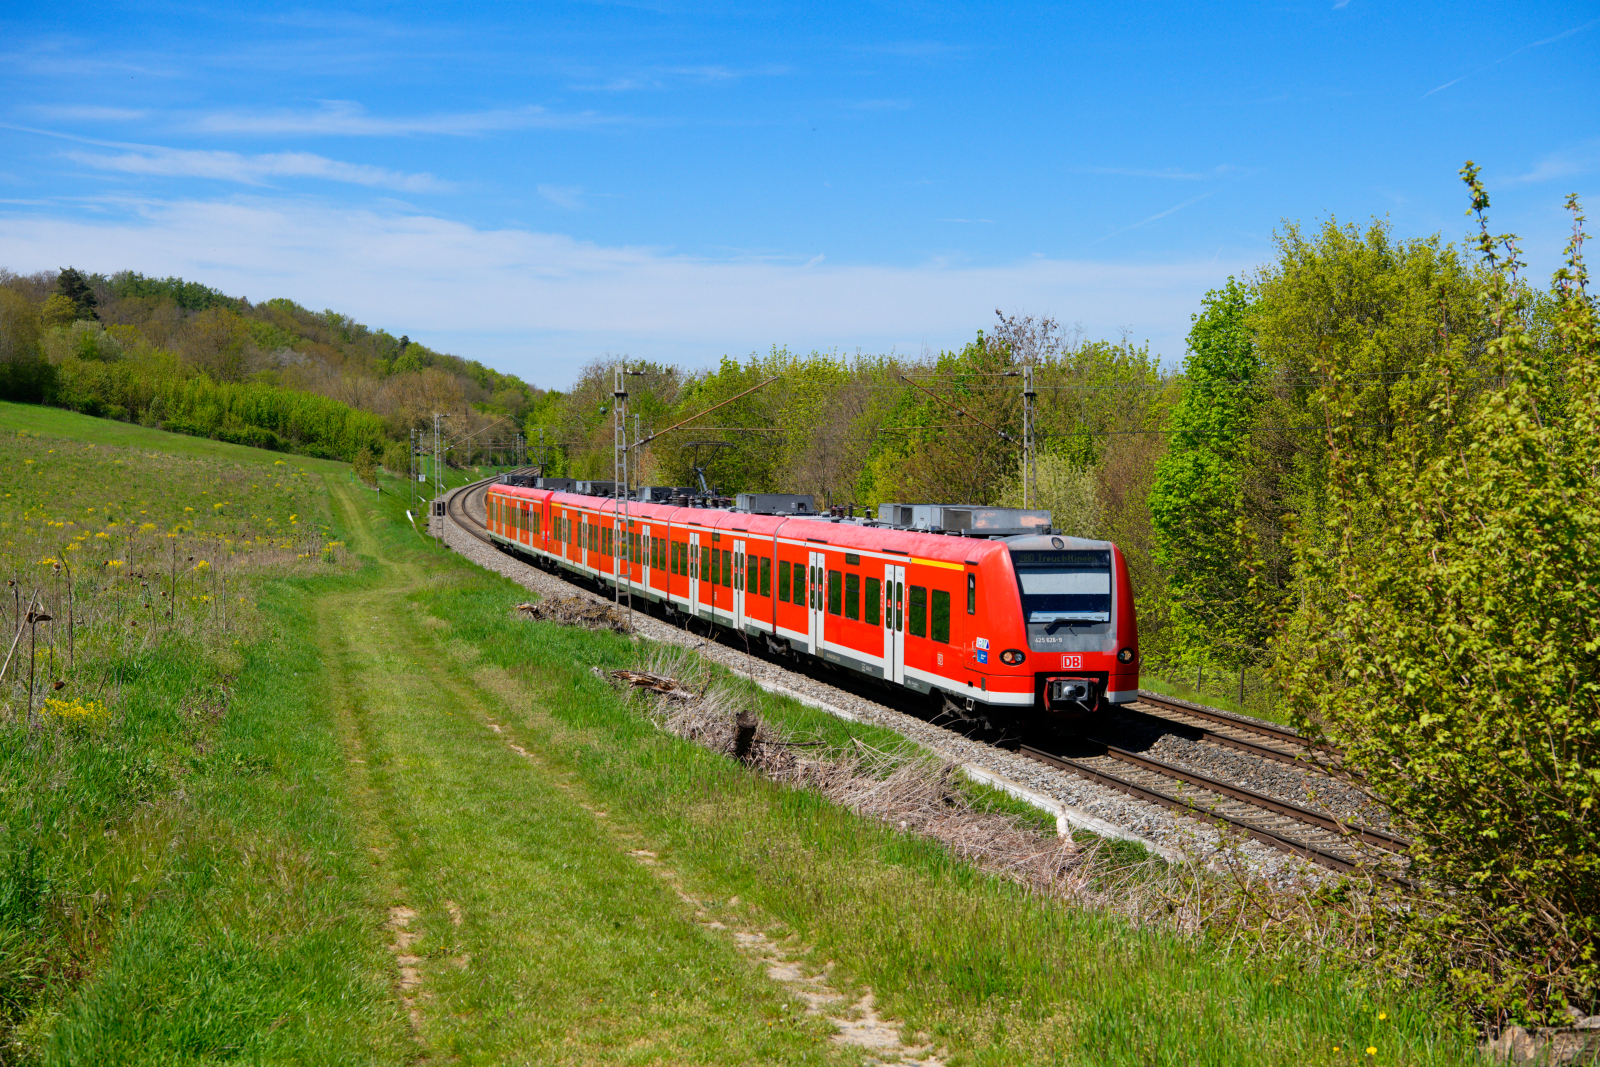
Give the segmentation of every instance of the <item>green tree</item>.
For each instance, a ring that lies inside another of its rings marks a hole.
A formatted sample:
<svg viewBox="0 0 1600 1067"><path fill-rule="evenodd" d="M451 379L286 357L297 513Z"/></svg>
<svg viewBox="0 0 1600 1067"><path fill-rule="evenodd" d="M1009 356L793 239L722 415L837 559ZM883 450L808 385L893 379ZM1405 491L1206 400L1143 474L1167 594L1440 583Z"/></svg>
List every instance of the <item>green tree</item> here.
<svg viewBox="0 0 1600 1067"><path fill-rule="evenodd" d="M1361 785L1390 806L1404 829L1416 837L1415 870L1438 888L1431 906L1407 910L1397 921L1412 939L1393 942L1432 966L1471 1003L1524 1019L1567 1000L1594 1010L1600 991L1600 595L1600 345L1582 257L1583 229L1575 197L1567 267L1556 274L1549 348L1537 348L1529 332L1529 294L1518 278L1515 240L1488 234L1486 197L1471 163L1466 168L1487 268L1481 295L1487 343L1478 360L1444 347L1420 354L1431 387L1427 404L1399 412L1390 449L1378 463L1368 457L1360 383L1335 378L1319 390L1330 413L1328 507L1322 530L1302 536L1298 547L1307 607L1280 640L1279 658L1290 704L1302 723L1341 745Z"/></svg>
<svg viewBox="0 0 1600 1067"><path fill-rule="evenodd" d="M1253 295L1247 286L1230 277L1224 287L1207 293L1200 312L1192 317L1181 397L1172 411L1168 451L1157 465L1149 502L1158 560L1168 575L1171 621L1170 650L1179 657L1220 661L1233 666L1251 661L1268 634L1251 590L1252 566L1244 528L1243 486L1249 458L1250 440L1260 402L1261 359L1254 344L1251 316Z"/></svg>
<svg viewBox="0 0 1600 1067"><path fill-rule="evenodd" d="M97 318L95 308L98 302L89 279L75 268L68 267L61 270L57 279L57 293L72 302L76 319L93 320Z"/></svg>
<svg viewBox="0 0 1600 1067"><path fill-rule="evenodd" d="M377 482L377 460L371 447L363 446L356 453L352 459L352 471L360 481L369 486L375 486Z"/></svg>

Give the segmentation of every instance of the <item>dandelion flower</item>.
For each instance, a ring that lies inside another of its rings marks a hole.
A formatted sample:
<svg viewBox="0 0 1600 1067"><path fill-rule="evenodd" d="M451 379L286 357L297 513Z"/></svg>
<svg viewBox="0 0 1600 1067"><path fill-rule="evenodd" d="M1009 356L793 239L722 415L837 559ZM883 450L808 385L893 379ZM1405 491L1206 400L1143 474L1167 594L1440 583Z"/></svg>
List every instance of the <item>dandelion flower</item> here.
<svg viewBox="0 0 1600 1067"><path fill-rule="evenodd" d="M1388 1016L1386 1012L1380 1012L1377 1018L1381 1021L1386 1020Z"/></svg>
<svg viewBox="0 0 1600 1067"><path fill-rule="evenodd" d="M1377 1050L1375 1046L1370 1046L1366 1049L1366 1053L1370 1056L1376 1054Z"/></svg>

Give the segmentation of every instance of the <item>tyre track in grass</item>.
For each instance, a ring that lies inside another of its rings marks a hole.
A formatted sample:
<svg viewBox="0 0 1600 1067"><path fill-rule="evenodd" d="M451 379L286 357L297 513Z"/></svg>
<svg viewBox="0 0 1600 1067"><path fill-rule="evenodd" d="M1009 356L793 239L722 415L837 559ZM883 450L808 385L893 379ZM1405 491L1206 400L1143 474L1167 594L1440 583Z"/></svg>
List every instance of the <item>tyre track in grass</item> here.
<svg viewBox="0 0 1600 1067"><path fill-rule="evenodd" d="M386 939L395 959L394 987L425 1060L603 1063L861 1062L862 1052L836 1045L821 1018L793 1010L804 998L790 985L773 980L726 931L715 930L675 883L640 862L638 851L653 851L647 836L595 803L542 741L504 724L509 700L537 715L543 694L505 672L474 664L474 651L449 640L449 625L418 610L409 595L431 581L424 565L386 557L364 504L347 487L332 484L335 502L353 547L377 559L376 569L307 605L318 619L318 644L329 668L330 698L342 722L377 885L389 896Z"/></svg>

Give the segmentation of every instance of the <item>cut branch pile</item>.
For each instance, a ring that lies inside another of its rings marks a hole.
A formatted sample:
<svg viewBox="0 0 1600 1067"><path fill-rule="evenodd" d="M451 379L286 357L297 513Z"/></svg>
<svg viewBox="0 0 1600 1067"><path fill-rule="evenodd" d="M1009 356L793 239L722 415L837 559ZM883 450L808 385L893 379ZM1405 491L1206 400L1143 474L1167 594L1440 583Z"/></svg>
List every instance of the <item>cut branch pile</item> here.
<svg viewBox="0 0 1600 1067"><path fill-rule="evenodd" d="M524 602L517 605L515 610L520 615L533 619L580 627L591 630L607 629L619 633L628 632L626 619L610 606L583 598L575 597L551 597L536 603Z"/></svg>

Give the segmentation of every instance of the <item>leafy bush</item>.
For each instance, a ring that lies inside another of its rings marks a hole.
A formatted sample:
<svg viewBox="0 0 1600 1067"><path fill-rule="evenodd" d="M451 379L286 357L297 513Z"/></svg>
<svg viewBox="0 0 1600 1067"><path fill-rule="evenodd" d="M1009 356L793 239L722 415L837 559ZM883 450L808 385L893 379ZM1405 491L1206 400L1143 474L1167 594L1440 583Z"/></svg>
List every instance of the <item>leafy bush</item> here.
<svg viewBox="0 0 1600 1067"><path fill-rule="evenodd" d="M1582 215L1569 199L1575 222L1567 267L1556 275L1557 322L1551 347L1539 352L1528 338L1528 289L1518 280L1515 240L1491 237L1482 218L1488 201L1470 163L1467 170L1488 267L1485 306L1494 337L1484 355L1490 385L1452 349L1442 349L1427 370L1437 387L1430 404L1397 429L1392 459L1371 467L1350 446L1364 418L1337 380L1325 391L1334 423L1326 548L1301 548L1308 611L1279 647L1288 696L1301 720L1344 748L1348 762L1416 838L1415 871L1429 879L1433 899L1401 922L1393 951L1432 966L1466 1001L1496 1016L1528 1018L1577 1000L1593 1011L1600 988L1600 771L1600 444L1600 349L1593 303L1584 290Z"/></svg>

